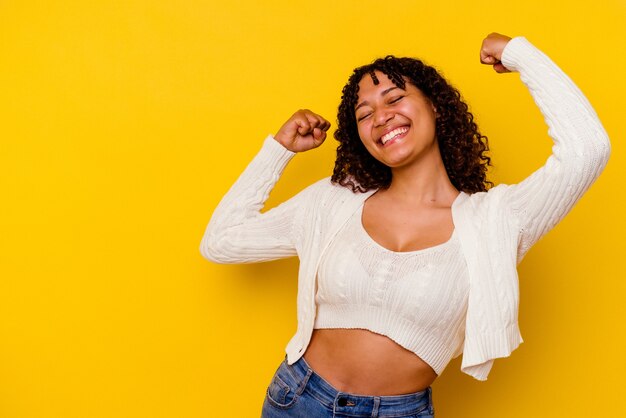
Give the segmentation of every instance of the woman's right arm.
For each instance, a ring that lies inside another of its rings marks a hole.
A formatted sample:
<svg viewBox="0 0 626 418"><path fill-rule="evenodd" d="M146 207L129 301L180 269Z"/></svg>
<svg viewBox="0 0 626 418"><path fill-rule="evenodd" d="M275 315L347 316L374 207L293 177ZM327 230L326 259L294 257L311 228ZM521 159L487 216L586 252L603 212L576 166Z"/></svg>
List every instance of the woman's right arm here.
<svg viewBox="0 0 626 418"><path fill-rule="evenodd" d="M260 212L271 191L288 163L296 153L317 147L324 141L330 124L323 118L307 110L302 110L295 113L281 128L274 138L271 134L266 138L260 151L251 162L219 203L212 216L201 242L200 251L205 258L216 263L246 263L267 261L296 255L296 251L293 227L298 211L308 204L308 188L282 204L264 213Z"/></svg>

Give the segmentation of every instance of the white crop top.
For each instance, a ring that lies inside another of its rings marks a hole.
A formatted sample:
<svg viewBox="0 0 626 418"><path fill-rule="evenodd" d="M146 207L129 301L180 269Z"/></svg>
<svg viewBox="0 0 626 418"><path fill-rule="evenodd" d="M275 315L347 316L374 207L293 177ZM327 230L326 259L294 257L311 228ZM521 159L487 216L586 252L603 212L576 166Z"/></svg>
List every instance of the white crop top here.
<svg viewBox="0 0 626 418"><path fill-rule="evenodd" d="M461 253L455 229L447 242L421 250L406 252L394 252L383 247L372 239L362 225L362 207L355 212L330 244L321 260L318 276L316 298L317 311L314 328L361 328L387 336L403 347L413 352L433 368L439 376L451 359L461 354L464 340L465 324L469 287L467 267Z"/></svg>

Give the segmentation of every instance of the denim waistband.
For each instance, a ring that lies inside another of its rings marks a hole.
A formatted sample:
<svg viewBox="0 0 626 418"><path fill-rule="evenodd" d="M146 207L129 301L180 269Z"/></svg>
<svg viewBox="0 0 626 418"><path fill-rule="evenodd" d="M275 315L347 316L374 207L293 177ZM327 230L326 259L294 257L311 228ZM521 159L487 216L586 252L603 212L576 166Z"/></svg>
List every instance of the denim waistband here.
<svg viewBox="0 0 626 418"><path fill-rule="evenodd" d="M434 412L432 402L432 391L431 386L418 392L408 394L388 396L367 396L341 392L336 389L313 370L302 356L298 361L289 367L299 381L306 385L305 391L307 391L320 402L333 409L337 413L356 416L391 416L403 414L414 414L424 411ZM285 365L288 359L284 359Z"/></svg>

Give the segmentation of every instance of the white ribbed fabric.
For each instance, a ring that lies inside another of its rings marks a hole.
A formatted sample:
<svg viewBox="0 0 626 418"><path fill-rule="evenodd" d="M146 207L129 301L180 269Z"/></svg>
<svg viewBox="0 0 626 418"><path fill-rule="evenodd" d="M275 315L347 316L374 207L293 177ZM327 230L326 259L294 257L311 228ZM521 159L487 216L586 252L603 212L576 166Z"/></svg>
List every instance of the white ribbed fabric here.
<svg viewBox="0 0 626 418"><path fill-rule="evenodd" d="M316 295L317 312L314 328L362 328L389 337L403 347L413 352L433 368L439 376L451 359L462 351L469 286L467 270L455 230L449 240L444 243L418 251L402 252L391 251L376 243L367 233L362 224L362 205L360 210L356 211L332 241L321 260L318 276L318 289Z"/></svg>
<svg viewBox="0 0 626 418"><path fill-rule="evenodd" d="M502 63L510 70L517 71L542 113L553 141L552 153L544 165L517 185L500 184L486 192L470 194L461 192L452 206L452 218L467 266L470 285L461 370L479 380L486 380L495 358L508 357L522 341L518 323L519 289L516 267L531 246L563 219L598 177L608 162L611 149L609 138L592 106L571 79L548 57L523 37L516 37L508 42L502 53ZM375 190L359 194L333 183L327 177L313 184L282 204L263 213L261 209L286 166L295 154L284 148L271 135L266 138L261 149L223 198L213 213L200 245L202 256L216 263L251 263L299 255L297 307L297 331L286 346L288 364L292 364L304 354L312 335L316 310L315 301L316 278L320 260L332 239L350 217ZM512 125L523 124L526 115L510 114ZM526 138L520 146L527 146L534 138Z"/></svg>

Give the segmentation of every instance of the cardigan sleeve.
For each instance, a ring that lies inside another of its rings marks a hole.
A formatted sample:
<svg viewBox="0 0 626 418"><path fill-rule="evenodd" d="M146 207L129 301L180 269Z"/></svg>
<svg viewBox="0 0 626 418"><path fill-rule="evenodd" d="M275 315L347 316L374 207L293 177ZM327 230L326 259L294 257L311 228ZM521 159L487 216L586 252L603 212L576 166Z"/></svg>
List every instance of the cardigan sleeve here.
<svg viewBox="0 0 626 418"><path fill-rule="evenodd" d="M563 71L549 58L523 37L516 37L509 41L503 52L501 61L506 68L519 72L521 80L527 87L543 115L548 128L548 134L553 141L552 153L543 166L519 183L506 187L503 203L509 210L519 232L517 259L518 264L531 246L563 219L581 197L598 177L606 165L610 154L610 141L596 113L581 91Z"/></svg>
<svg viewBox="0 0 626 418"><path fill-rule="evenodd" d="M283 147L270 134L265 140L261 149L222 199L214 211L201 241L200 252L206 259L218 263L246 263L266 261L297 255L293 224L298 210L304 203L306 192L302 192L265 213L260 212L271 191L288 163L295 154Z"/></svg>

